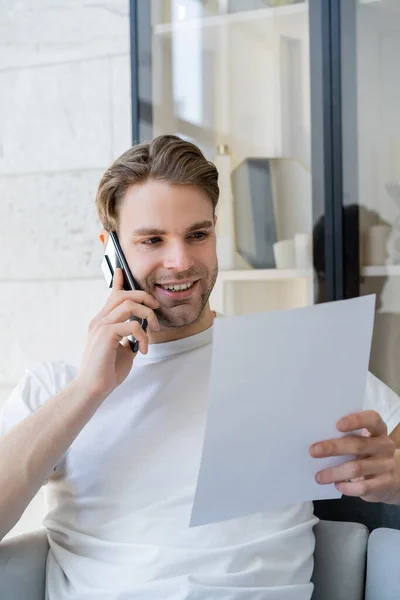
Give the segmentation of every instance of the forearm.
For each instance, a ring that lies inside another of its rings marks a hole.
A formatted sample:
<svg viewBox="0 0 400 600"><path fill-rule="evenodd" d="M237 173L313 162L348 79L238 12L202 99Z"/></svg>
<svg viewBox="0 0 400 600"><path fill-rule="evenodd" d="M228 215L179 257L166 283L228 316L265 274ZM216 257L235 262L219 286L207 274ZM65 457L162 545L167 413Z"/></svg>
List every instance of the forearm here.
<svg viewBox="0 0 400 600"><path fill-rule="evenodd" d="M16 426L0 439L0 541L19 519L25 509L71 444L105 399L81 386L80 382L76 379L60 391L37 411Z"/></svg>

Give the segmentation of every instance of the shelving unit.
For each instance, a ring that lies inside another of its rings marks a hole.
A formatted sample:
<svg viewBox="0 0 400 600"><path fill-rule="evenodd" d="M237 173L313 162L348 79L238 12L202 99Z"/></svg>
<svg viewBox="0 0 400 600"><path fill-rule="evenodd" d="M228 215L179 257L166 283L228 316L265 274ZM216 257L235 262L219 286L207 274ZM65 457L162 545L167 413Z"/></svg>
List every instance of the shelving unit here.
<svg viewBox="0 0 400 600"><path fill-rule="evenodd" d="M259 312L267 310L276 310L311 305L314 300L314 282L313 269L302 270L298 269L242 269L238 270L221 270L211 297L212 309L224 314L231 315L245 314L251 312Z"/></svg>
<svg viewBox="0 0 400 600"><path fill-rule="evenodd" d="M200 16L197 12L176 11L177 20L172 20L171 13L165 10L154 16L152 28L154 64L153 92L156 99L153 106L153 133L157 135L169 130L196 140L210 160L224 163L219 165L220 179L223 183L219 210L220 236L233 237L230 230L231 216L227 206L232 207L230 172L245 159L251 157L268 158L271 162L271 176L274 192L276 231L277 240L293 239L298 232L310 232L312 228L311 178L309 160L309 113L306 108L309 102L309 39L308 2L276 7L269 7L232 13L222 12ZM213 309L231 315L290 308L312 304L314 300L314 283L313 270L252 269L241 260L225 260L223 251L219 263L233 270L221 270L210 300ZM224 154L216 154L219 145L227 146L229 161L223 160ZM252 95L249 103L249 89Z"/></svg>
<svg viewBox="0 0 400 600"><path fill-rule="evenodd" d="M365 277L393 277L400 276L400 265L385 265L381 266L366 266L361 269L361 275Z"/></svg>
<svg viewBox="0 0 400 600"><path fill-rule="evenodd" d="M219 276L220 281L228 282L229 281L233 282L238 281L274 281L291 280L303 278L312 278L313 274L313 269L306 270L292 269L245 269L243 270L232 270L220 271Z"/></svg>

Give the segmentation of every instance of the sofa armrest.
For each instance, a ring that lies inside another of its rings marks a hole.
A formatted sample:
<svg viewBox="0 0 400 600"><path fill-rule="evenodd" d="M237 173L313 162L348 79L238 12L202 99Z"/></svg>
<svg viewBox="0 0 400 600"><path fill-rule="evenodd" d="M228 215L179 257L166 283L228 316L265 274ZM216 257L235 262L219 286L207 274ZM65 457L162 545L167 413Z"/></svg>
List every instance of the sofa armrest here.
<svg viewBox="0 0 400 600"><path fill-rule="evenodd" d="M391 600L400 598L400 530L385 528L378 528L371 533L368 544L367 569L366 590L366 600Z"/></svg>
<svg viewBox="0 0 400 600"><path fill-rule="evenodd" d="M1 600L44 600L45 594L46 562L49 548L46 531L42 530L36 532L4 539L0 544L0 580Z"/></svg>
<svg viewBox="0 0 400 600"><path fill-rule="evenodd" d="M312 600L364 600L365 570L368 536L368 529L363 525L356 523L321 521L315 527L316 546L314 554L314 570L312 578L314 589Z"/></svg>

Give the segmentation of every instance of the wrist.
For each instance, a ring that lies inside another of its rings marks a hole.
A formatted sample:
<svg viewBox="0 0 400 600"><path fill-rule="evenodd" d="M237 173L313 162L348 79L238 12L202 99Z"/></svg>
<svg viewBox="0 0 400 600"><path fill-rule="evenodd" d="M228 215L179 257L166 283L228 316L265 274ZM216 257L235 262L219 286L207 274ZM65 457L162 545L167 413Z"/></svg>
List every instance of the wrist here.
<svg viewBox="0 0 400 600"><path fill-rule="evenodd" d="M397 449L394 456L395 462L394 481L395 479L394 488L380 501L387 504L391 504L400 505L400 450Z"/></svg>
<svg viewBox="0 0 400 600"><path fill-rule="evenodd" d="M91 404L100 405L106 398L110 394L101 389L99 385L94 385L93 383L88 381L82 374L78 374L75 378L69 385L70 389L75 396L82 399L82 400Z"/></svg>
<svg viewBox="0 0 400 600"><path fill-rule="evenodd" d="M400 505L400 449L396 449L394 459L395 457L395 471L394 475L395 481L395 489L389 497L389 503Z"/></svg>

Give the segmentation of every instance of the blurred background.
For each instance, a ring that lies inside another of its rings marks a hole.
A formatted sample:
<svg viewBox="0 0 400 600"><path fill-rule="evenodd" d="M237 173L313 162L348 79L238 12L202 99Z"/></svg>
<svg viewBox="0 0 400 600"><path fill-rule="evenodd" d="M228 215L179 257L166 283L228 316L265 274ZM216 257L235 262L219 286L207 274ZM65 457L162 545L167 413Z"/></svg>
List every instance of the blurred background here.
<svg viewBox="0 0 400 600"><path fill-rule="evenodd" d="M400 55L400 2L396 0L141 0L0 0L0 241L3 255L0 267L0 406L21 377L26 367L42 360L79 362L89 320L103 304L108 293L100 268L102 249L98 239L99 225L93 205L99 179L111 163L136 140L144 141L163 133L178 134L196 143L219 169L221 194L217 235L220 273L212 298L212 308L229 315L306 306L314 303L377 293L377 309L370 369L400 394L398 359L400 347L400 88L397 63ZM42 490L10 535L40 527L44 507Z"/></svg>

